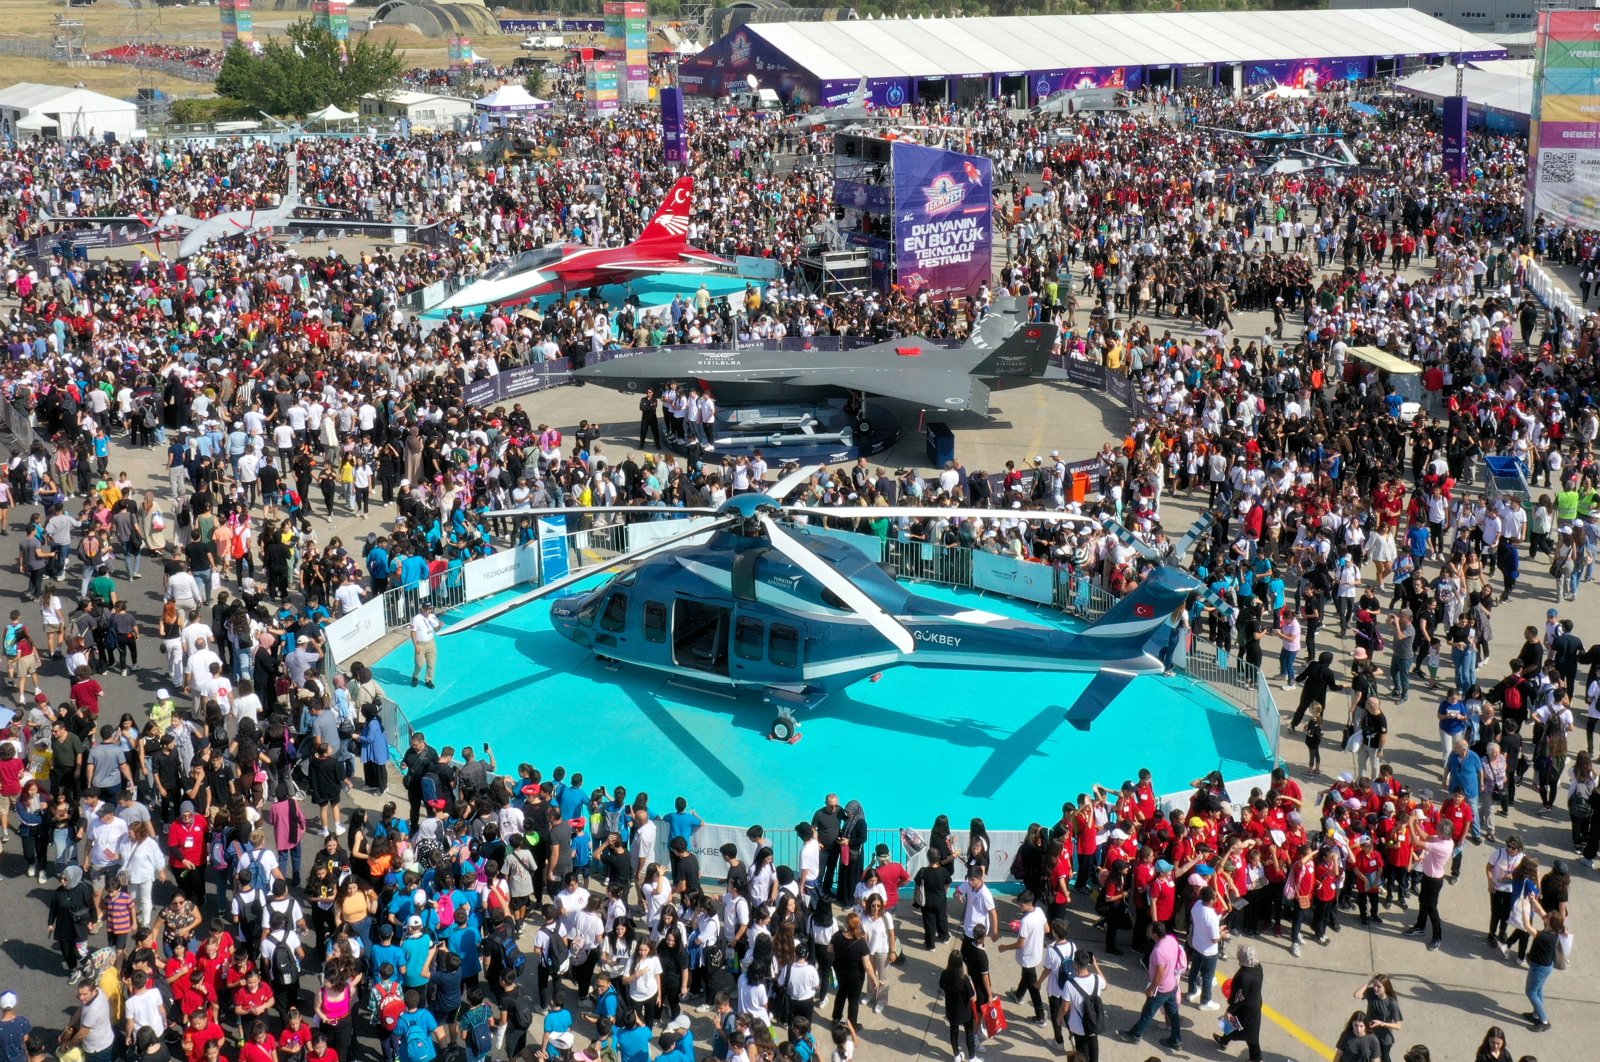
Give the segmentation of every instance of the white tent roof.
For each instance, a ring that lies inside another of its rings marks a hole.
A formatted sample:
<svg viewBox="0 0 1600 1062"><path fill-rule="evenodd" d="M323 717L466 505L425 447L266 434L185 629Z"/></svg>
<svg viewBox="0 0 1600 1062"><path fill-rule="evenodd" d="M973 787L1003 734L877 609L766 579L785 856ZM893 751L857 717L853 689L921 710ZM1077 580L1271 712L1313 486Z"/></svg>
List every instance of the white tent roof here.
<svg viewBox="0 0 1600 1062"><path fill-rule="evenodd" d="M23 111L42 110L53 112L84 110L93 113L108 111L137 111L136 104L84 88L20 82L0 90L0 107Z"/></svg>
<svg viewBox="0 0 1600 1062"><path fill-rule="evenodd" d="M1462 73L1462 90L1472 106L1486 107L1502 113L1527 117L1531 112L1533 82L1531 77L1483 70L1469 65ZM1446 66L1418 72L1398 81L1396 87L1401 91L1437 100L1456 94L1456 68Z"/></svg>
<svg viewBox="0 0 1600 1062"><path fill-rule="evenodd" d="M513 83L500 86L487 95L475 101L475 108L487 110L537 109L549 105L547 101L532 96L522 85Z"/></svg>
<svg viewBox="0 0 1600 1062"><path fill-rule="evenodd" d="M49 128L55 128L60 124L42 113L31 113L18 119L14 126L20 131L39 131Z"/></svg>
<svg viewBox="0 0 1600 1062"><path fill-rule="evenodd" d="M312 122L330 122L347 120L357 118L357 114L343 110L331 104L306 116L306 120Z"/></svg>
<svg viewBox="0 0 1600 1062"><path fill-rule="evenodd" d="M1159 13L820 22L750 23L738 30L762 38L820 79L958 76L968 74L1130 66L1153 66L1386 55L1448 54L1497 51L1493 43L1408 7L1352 10Z"/></svg>

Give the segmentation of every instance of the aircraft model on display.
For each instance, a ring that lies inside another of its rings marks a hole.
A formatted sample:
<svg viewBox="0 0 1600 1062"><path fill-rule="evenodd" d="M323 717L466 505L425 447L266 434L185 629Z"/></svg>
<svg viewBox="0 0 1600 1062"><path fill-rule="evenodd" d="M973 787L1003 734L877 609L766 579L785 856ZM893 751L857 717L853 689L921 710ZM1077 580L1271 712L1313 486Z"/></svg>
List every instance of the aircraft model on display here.
<svg viewBox="0 0 1600 1062"><path fill-rule="evenodd" d="M835 106L823 106L798 116L795 123L811 130L829 130L893 118L893 116L875 110L870 103L867 78L863 77L857 86L844 101Z"/></svg>
<svg viewBox="0 0 1600 1062"><path fill-rule="evenodd" d="M91 224L97 227L119 224L126 226L140 225L156 242L159 253L162 240L177 240L176 257L182 259L194 255L211 242L228 237L269 233L286 227L295 217L295 210L325 208L311 207L301 201L299 192L297 152L291 150L288 156L288 175L285 191L276 206L264 209L253 208L227 211L202 219L174 212L154 217L148 215L59 217L42 214L40 220L46 223Z"/></svg>
<svg viewBox="0 0 1600 1062"><path fill-rule="evenodd" d="M1262 155L1253 166L1247 167L1251 172L1273 174L1294 174L1308 171L1358 168L1361 164L1344 140L1342 131L1336 129L1314 130L1297 123L1287 123L1288 129L1250 131L1219 127L1198 127L1203 130L1246 139L1262 146ZM1318 151L1302 146L1308 141L1327 141L1329 152Z"/></svg>
<svg viewBox="0 0 1600 1062"><path fill-rule="evenodd" d="M633 665L717 689L755 690L778 711L769 733L775 740L798 740L796 713L888 668L907 664L939 668L1084 672L1095 676L1064 716L1073 727L1086 731L1134 678L1165 670L1156 653L1166 642L1159 632L1201 585L1173 566L1157 567L1102 618L1075 633L921 596L900 583L858 548L840 538L797 534L778 521L799 518L858 518L868 509L782 505L781 499L819 470L814 466L790 474L766 492L734 496L718 508L681 508L677 513L711 518L692 520L668 538L561 578L446 629L445 635L468 629L541 598L550 597L554 631L607 661ZM1058 512L949 508L873 507L871 516L1093 523L1090 517ZM507 516L641 511L635 506L507 511ZM616 571L597 586L554 597L610 570Z"/></svg>
<svg viewBox="0 0 1600 1062"><path fill-rule="evenodd" d="M693 200L694 178L686 176L678 180L667 193L662 205L636 240L622 247L608 248L574 244L556 244L534 249L493 267L434 308L445 310L486 305L519 303L541 295L615 284L626 284L647 275L664 273L709 274L732 265L731 261L686 243Z"/></svg>
<svg viewBox="0 0 1600 1062"><path fill-rule="evenodd" d="M1044 378L1057 334L1055 325L1027 322L1010 313L991 313L978 321L966 343L958 348L943 347L924 338L906 337L846 351L778 351L750 348L671 350L646 353L586 366L572 374L578 380L626 392L640 392L668 380L702 380L722 403L779 399L790 401L849 392L904 400L932 409L972 411L987 416L989 393L994 387Z"/></svg>
<svg viewBox="0 0 1600 1062"><path fill-rule="evenodd" d="M1067 115L1089 111L1126 111L1132 109L1134 97L1128 90L1113 88L1084 88L1080 89L1062 89L1050 94L1032 108L1034 115Z"/></svg>

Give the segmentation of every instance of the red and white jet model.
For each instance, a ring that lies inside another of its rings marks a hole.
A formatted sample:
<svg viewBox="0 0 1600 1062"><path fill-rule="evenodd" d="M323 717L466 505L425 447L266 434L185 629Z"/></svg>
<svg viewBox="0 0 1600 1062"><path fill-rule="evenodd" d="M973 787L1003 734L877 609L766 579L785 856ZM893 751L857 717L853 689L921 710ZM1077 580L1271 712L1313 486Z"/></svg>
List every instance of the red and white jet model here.
<svg viewBox="0 0 1600 1062"><path fill-rule="evenodd" d="M662 205L635 242L616 248L593 247L581 244L554 244L528 251L493 267L444 301L438 308L448 309L521 303L541 295L613 284L625 284L647 275L666 273L705 274L733 264L727 259L686 244L693 199L693 178L686 176L678 180L668 192Z"/></svg>

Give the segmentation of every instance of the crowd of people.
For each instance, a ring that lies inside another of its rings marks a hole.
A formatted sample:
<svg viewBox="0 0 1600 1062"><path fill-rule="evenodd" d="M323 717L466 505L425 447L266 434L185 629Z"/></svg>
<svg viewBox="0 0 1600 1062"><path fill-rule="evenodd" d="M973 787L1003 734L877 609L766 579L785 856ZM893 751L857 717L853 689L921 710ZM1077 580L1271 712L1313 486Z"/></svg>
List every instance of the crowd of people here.
<svg viewBox="0 0 1600 1062"><path fill-rule="evenodd" d="M561 159L481 167L456 134L299 142L301 195L325 207L444 223L448 238L432 247L322 257L239 239L186 260L30 261L22 253L73 215L203 213L266 204L284 187L284 151L35 141L0 152L0 239L11 254L3 399L31 414L39 441L9 458L0 511L29 594L6 628L5 658L23 706L0 736L0 831L15 828L30 875L49 884L47 930L78 985L80 1009L60 1046L93 1062L124 1054L214 1062L343 1062L359 1044L400 1062L509 1056L693 1059L695 1004L709 1012L716 1058L848 1058L889 1006L905 937L948 950L938 982L954 1055L974 1058L994 1026L1001 951L1016 952L1017 1004L1089 1062L1104 1035L1138 1039L1163 1015L1170 1047L1183 1043L1179 1001L1228 1015L1219 1040L1261 1058L1262 949L1327 945L1352 910L1372 928L1418 913L1406 932L1442 944L1438 904L1476 842L1487 842L1484 947L1524 963L1532 1029L1549 1027L1544 985L1571 953L1568 859L1596 859L1592 744L1600 675L1563 605L1586 591L1600 539L1592 368L1600 325L1541 314L1522 286L1539 256L1590 262L1594 246L1576 232L1517 232L1524 161L1515 141L1475 135L1469 182L1444 181L1436 125L1421 112L1362 119L1335 92L1304 101L1220 101L1042 123L989 108L910 115L996 160L1010 260L995 286L1062 328L1062 353L1130 376L1140 404L1126 437L1101 449L1094 504L1159 550L1178 536L1163 501L1202 494L1218 516L1185 561L1210 589L1177 618L1175 637L1262 667L1272 646L1311 755L1305 786L1286 769L1248 795L1202 778L1186 807L1158 808L1148 776L1041 813L1011 867L991 867L983 823L956 832L942 815L906 860L853 845L865 813L833 798L799 829L799 866L777 866L764 843L713 880L697 868L694 813L544 764L498 774L491 750L410 742L394 789L380 686L363 665L330 677L320 628L374 592L432 581L527 532L488 511L543 504L708 505L775 479L758 458L609 454L587 421L570 439L520 408L468 409L465 384L522 362L618 345L792 335L964 335L990 295L943 303L892 293L816 298L799 288L794 259L832 212L826 138L788 123L697 111L691 242L721 253L773 256L786 276L735 305L690 296L659 312L574 295L531 318L490 310L426 330L400 307L405 293L557 239L613 244L637 235L670 181L650 114L542 119L528 133ZM1122 594L1141 578L1143 550L1110 530L1009 521L1011 506L1071 509L1066 459L1054 451L971 473L957 461L928 479L860 464L815 477L801 498L863 507L859 531L1034 556ZM1244 140L1216 130L1337 122L1366 169L1332 176L1260 173ZM1347 1059L1390 1058L1404 1027L1393 983L1366 978L1339 1047ZM1426 684L1438 704L1438 770L1410 774L1389 761L1389 714ZM1494 617L1543 553L1558 607L1491 666ZM1570 849L1547 861L1504 823L1534 801L1570 814ZM1123 944L1141 956L1146 1005L1118 1029L1099 999ZM1486 502L1474 488L1483 455L1519 457L1542 487ZM150 704L111 704L97 675L143 667L166 683ZM1417 404L1356 352L1374 345L1422 369ZM159 459L165 490L132 480L121 467L142 450ZM992 883L1019 882L1017 927L1001 929ZM162 569L159 613L132 592L146 560ZM322 538L332 512L367 520L371 535ZM1586 699L1588 750L1569 745L1576 696ZM939 506L996 507L994 520L945 519ZM1263 335L1238 335L1238 311L1271 312ZM875 506L926 504L927 518L873 518ZM1235 966L1225 1003L1212 984L1231 947ZM1508 1058L1504 1031L1492 1030L1479 1057ZM1075 892L1090 897L1094 919L1068 913Z"/></svg>

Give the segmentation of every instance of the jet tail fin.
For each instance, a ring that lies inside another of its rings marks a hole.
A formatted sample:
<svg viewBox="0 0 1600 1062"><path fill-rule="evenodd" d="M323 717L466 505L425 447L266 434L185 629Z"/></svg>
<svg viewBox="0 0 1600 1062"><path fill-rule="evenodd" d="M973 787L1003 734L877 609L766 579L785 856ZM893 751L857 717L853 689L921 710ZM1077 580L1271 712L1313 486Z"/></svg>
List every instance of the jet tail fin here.
<svg viewBox="0 0 1600 1062"><path fill-rule="evenodd" d="M669 190L661 206L645 228L636 242L640 244L684 246L689 228L689 217L693 207L694 179L688 175L679 179Z"/></svg>
<svg viewBox="0 0 1600 1062"><path fill-rule="evenodd" d="M287 209L297 204L299 199L298 160L297 147L292 147L287 157L288 171L285 191L279 204L282 208Z"/></svg>
<svg viewBox="0 0 1600 1062"><path fill-rule="evenodd" d="M869 97L868 88L868 81L866 77L862 77L846 103L851 106L865 106L868 102Z"/></svg>
<svg viewBox="0 0 1600 1062"><path fill-rule="evenodd" d="M978 322L969 341L969 349L988 352L970 371L972 375L986 379L1011 378L1040 378L1044 376L1058 335L1058 326L1031 322L1010 313L990 314Z"/></svg>

